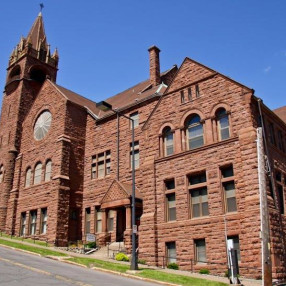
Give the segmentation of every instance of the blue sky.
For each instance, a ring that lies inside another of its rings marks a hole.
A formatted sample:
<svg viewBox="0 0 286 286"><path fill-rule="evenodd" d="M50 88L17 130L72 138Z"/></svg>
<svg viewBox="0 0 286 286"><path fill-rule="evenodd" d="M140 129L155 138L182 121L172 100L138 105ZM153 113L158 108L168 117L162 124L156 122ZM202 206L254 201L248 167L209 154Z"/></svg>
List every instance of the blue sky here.
<svg viewBox="0 0 286 286"><path fill-rule="evenodd" d="M189 57L236 80L255 90L256 96L261 97L266 105L272 109L286 105L286 15L286 0L280 0L156 0L106 0L102 1L94 0L77 1L63 0L28 0L30 1L15 0L13 1L2 1L1 6L0 28L2 40L0 42L0 86L4 89L8 59L13 48L19 41L21 35L26 36L39 12L39 3L44 2L43 16L48 41L51 45L52 52L57 46L60 57L57 83L95 101L100 101L126 89L149 77L148 47L156 44L160 49L161 72L175 64L180 65L185 57Z"/></svg>

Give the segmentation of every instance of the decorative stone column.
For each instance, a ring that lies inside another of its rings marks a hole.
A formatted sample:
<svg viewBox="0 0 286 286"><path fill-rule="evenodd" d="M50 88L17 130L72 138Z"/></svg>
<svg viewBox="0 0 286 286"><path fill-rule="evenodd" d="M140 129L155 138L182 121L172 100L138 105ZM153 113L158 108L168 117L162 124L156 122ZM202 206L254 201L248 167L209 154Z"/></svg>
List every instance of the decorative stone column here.
<svg viewBox="0 0 286 286"><path fill-rule="evenodd" d="M125 206L126 210L126 229L124 233L124 245L127 252L127 253L131 253L132 247L132 237L131 239L132 231L131 211L131 207L132 206L129 205Z"/></svg>
<svg viewBox="0 0 286 286"><path fill-rule="evenodd" d="M6 159L4 163L4 168L5 173L4 177L4 181L2 184L2 189L0 195L0 228L1 230L5 230L6 224L8 201L10 196L10 192L12 188L13 184L15 161L17 155L17 151L14 149L12 149L8 151L8 153Z"/></svg>
<svg viewBox="0 0 286 286"><path fill-rule="evenodd" d="M126 230L132 229L131 228L131 224L132 226L131 219L131 206L125 206L126 210Z"/></svg>

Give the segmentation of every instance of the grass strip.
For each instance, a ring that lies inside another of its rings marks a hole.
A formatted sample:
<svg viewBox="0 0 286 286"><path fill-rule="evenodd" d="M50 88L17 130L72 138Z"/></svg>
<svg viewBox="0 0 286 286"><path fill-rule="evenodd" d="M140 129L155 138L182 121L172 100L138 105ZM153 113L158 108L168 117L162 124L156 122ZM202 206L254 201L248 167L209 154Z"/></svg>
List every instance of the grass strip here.
<svg viewBox="0 0 286 286"><path fill-rule="evenodd" d="M28 245L23 244L12 241L5 240L0 238L0 244L12 247L23 250L28 251L39 254L43 256L67 256L66 254L51 250L44 248L39 248Z"/></svg>
<svg viewBox="0 0 286 286"><path fill-rule="evenodd" d="M224 286L229 284L213 281L181 275L163 272L159 270L157 270L142 268L140 272L136 274L136 276L166 282L182 285L203 286ZM91 258L79 257L74 257L66 259L68 260L89 267L96 267L100 268L119 272L124 273L130 269L130 265L110 262ZM28 251L39 254L43 256L59 256L66 257L66 254L44 248L40 248L15 242L13 241L5 240L0 238L0 244Z"/></svg>
<svg viewBox="0 0 286 286"><path fill-rule="evenodd" d="M151 269L143 269L143 270L139 272L136 276L152 279L160 281L172 283L182 285L203 286L223 286L228 285L228 284L220 282L207 280L205 279L196 278L188 276L181 275L169 273L164 272Z"/></svg>
<svg viewBox="0 0 286 286"><path fill-rule="evenodd" d="M44 241L35 240L31 238L26 238L14 236L8 235L4 233L1 233L0 239L3 235L3 237L8 238L12 240L16 240L26 242L32 243L42 246L47 246L47 243Z"/></svg>
<svg viewBox="0 0 286 286"><path fill-rule="evenodd" d="M88 267L96 267L106 269L123 273L124 273L131 268L129 267L131 266L122 264L105 261L100 260L91 258L74 257L72 258L65 259L79 264L80 264L84 265Z"/></svg>
<svg viewBox="0 0 286 286"><path fill-rule="evenodd" d="M141 271L135 276L166 282L182 285L203 286L225 286L229 284L213 281L197 278L181 275L166 273L161 271L150 269L140 269ZM109 262L96 259L88 258L74 257L72 258L68 258L67 260L90 267L96 267L106 269L123 273L130 269L130 265L127 265Z"/></svg>

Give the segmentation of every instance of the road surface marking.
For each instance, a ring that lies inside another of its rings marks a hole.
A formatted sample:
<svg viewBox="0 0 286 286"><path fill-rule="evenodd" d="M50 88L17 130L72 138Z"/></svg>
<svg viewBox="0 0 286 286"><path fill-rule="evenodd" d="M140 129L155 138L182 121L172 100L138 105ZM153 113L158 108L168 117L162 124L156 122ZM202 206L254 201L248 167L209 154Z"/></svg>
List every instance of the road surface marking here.
<svg viewBox="0 0 286 286"><path fill-rule="evenodd" d="M60 275L56 275L46 271L32 267L16 262L13 261L8 259L0 258L0 261L6 262L11 264L17 266L33 271L39 273L49 276L51 276L59 280L70 283L80 286L92 286L91 284L87 284L82 282L73 280L66 277Z"/></svg>

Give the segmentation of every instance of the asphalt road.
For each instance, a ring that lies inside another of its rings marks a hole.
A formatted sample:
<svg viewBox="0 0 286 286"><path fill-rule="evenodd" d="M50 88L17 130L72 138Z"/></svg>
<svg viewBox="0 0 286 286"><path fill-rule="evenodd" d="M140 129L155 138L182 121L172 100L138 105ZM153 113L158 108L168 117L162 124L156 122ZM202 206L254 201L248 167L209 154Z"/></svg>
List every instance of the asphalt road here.
<svg viewBox="0 0 286 286"><path fill-rule="evenodd" d="M98 271L64 263L46 258L37 256L6 248L0 246L0 285L11 286L21 285L22 286L31 286L35 285L39 286L43 285L52 286L64 286L68 285L89 286L93 285L104 286L109 286L114 285L118 286L122 285L127 286L156 286L159 284L150 283L130 278L128 278L117 275L105 273Z"/></svg>

